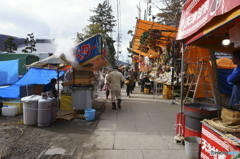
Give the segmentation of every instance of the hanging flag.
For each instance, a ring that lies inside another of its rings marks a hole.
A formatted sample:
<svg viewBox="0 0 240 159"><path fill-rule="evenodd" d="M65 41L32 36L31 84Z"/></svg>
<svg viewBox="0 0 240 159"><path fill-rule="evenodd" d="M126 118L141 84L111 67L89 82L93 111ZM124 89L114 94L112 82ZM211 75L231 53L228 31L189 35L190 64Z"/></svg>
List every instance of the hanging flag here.
<svg viewBox="0 0 240 159"><path fill-rule="evenodd" d="M76 57L77 62L82 65L85 65L102 56L102 40L101 35L96 35L88 39L87 40L82 42L73 49L74 53Z"/></svg>

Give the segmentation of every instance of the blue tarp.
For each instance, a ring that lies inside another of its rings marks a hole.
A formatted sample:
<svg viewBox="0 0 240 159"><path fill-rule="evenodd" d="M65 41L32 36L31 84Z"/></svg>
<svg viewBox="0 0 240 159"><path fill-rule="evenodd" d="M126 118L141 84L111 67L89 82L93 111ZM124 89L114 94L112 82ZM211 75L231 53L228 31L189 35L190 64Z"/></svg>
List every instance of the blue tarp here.
<svg viewBox="0 0 240 159"><path fill-rule="evenodd" d="M234 69L218 69L218 75L220 86L220 93L223 94L227 94L231 95L232 93L232 85L228 84L227 80L227 76L231 74L233 70Z"/></svg>
<svg viewBox="0 0 240 159"><path fill-rule="evenodd" d="M17 60L10 60L8 61L0 61L0 85L7 85L14 84L18 79L18 69L19 61Z"/></svg>
<svg viewBox="0 0 240 159"><path fill-rule="evenodd" d="M21 97L20 96L20 86L23 86L35 84L45 84L49 83L52 78L57 78L57 71L55 70L44 69L34 68L30 68L28 72L20 79L14 84L11 86L3 88L0 88L0 97L3 98L12 99ZM65 71L61 71L58 76L62 76L64 72Z"/></svg>

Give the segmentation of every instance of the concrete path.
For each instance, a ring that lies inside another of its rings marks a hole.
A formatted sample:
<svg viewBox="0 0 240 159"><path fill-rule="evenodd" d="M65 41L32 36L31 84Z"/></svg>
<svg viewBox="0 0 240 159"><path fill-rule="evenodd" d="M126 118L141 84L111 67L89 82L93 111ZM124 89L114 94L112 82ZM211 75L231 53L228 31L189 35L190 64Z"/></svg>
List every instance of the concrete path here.
<svg viewBox="0 0 240 159"><path fill-rule="evenodd" d="M150 94L142 94L140 91L140 87L137 86L130 99L126 95L126 88L122 88L122 109L112 110L111 101L105 98L105 91L98 91L98 97L95 102L100 103L105 103L103 112L98 112L96 119L93 121L88 121L77 119L74 120L70 126L74 126L79 129L79 134L70 134L68 133L59 135L56 140L44 154L47 156L53 156L57 154L62 157L76 159L183 159L187 158L185 154L185 150L183 145L177 145L174 141L175 132L174 125L176 122L176 115L180 110L180 104L171 104L171 100L164 99L159 95L157 99ZM81 127L77 127L77 125L89 124L88 133L81 133Z"/></svg>
<svg viewBox="0 0 240 159"><path fill-rule="evenodd" d="M140 93L139 87L136 87L130 99L126 95L125 88L122 88L122 109L111 110L111 103L110 99L107 100L105 111L100 115L97 127L88 139L82 144L82 151L77 156L82 159L182 159L187 158L185 154L184 146L175 144L174 141L175 132L174 125L176 122L176 115L180 109L180 104L171 105L171 100L162 99L160 95L157 99L153 98L153 95ZM105 99L105 95L104 92L99 92L99 99Z"/></svg>

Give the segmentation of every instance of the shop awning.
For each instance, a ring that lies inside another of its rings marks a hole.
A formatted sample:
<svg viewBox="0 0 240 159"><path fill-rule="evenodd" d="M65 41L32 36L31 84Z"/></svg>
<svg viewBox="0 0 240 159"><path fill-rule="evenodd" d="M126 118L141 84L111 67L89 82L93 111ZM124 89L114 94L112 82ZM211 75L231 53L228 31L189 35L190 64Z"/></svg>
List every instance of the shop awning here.
<svg viewBox="0 0 240 159"><path fill-rule="evenodd" d="M66 65L67 63L61 59L62 58L55 56L57 55L54 55L50 56L44 59L33 63L29 65L27 65L27 67L42 68L43 68L48 65L50 64L51 65Z"/></svg>
<svg viewBox="0 0 240 159"><path fill-rule="evenodd" d="M144 46L146 50L145 51L141 51L139 48L141 44L140 41L142 36L144 32L151 31L149 30L159 31L160 34L158 38L157 39L156 45L159 46L165 46L176 37L177 29L178 28L164 25L157 23L144 20L138 19L136 25L135 33L133 38L132 51L136 53L144 56L148 56L149 58L153 58L159 55L159 53L152 49L151 48L148 44Z"/></svg>
<svg viewBox="0 0 240 159"><path fill-rule="evenodd" d="M240 1L228 0L229 1L206 0L202 0L197 2L193 0L188 0L183 8L177 38L177 40L183 40L184 44L194 45L213 50L223 52L229 53L236 49L232 45L227 48L221 46L221 42L225 37L226 32L228 33L231 28L239 21L240 15Z"/></svg>

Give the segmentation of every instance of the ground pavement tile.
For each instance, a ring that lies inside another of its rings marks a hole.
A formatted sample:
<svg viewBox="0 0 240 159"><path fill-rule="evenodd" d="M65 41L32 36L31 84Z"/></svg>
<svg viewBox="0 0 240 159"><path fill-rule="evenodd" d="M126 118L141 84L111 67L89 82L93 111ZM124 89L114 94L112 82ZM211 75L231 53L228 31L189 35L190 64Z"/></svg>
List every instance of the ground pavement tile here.
<svg viewBox="0 0 240 159"><path fill-rule="evenodd" d="M159 133L155 132L116 132L114 145L114 149L131 150L154 149L169 149L163 140Z"/></svg>
<svg viewBox="0 0 240 159"><path fill-rule="evenodd" d="M140 150L93 150L95 151L90 150L86 150L84 153L82 158L80 159L144 159L143 156L142 151Z"/></svg>
<svg viewBox="0 0 240 159"><path fill-rule="evenodd" d="M170 149L175 150L180 149L184 150L186 148L182 145L179 145L174 142L173 136L169 135L161 135L165 143L166 143L169 148Z"/></svg>
<svg viewBox="0 0 240 159"><path fill-rule="evenodd" d="M113 148L114 140L114 132L109 132L105 131L103 132L99 131L95 131L84 143L82 147L86 149L97 149L95 148L102 149L111 149Z"/></svg>
<svg viewBox="0 0 240 159"><path fill-rule="evenodd" d="M185 154L185 150L143 150L143 153L144 159L185 159L188 157Z"/></svg>
<svg viewBox="0 0 240 159"><path fill-rule="evenodd" d="M131 120L123 119L121 120L101 120L98 125L96 129L98 131L117 131L132 132L136 132L136 126L134 120Z"/></svg>

